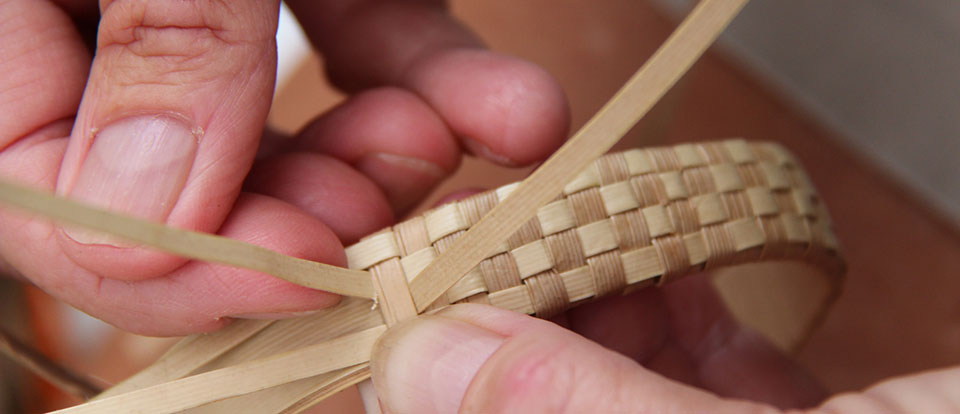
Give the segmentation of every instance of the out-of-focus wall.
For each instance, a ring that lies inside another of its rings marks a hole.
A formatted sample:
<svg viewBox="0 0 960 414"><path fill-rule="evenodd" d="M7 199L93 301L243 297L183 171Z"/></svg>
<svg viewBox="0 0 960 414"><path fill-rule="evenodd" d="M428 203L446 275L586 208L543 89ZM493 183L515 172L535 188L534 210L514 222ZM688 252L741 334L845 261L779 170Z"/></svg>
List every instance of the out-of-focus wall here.
<svg viewBox="0 0 960 414"><path fill-rule="evenodd" d="M723 43L768 81L862 152L872 158L951 217L955 223L960 223L960 133L960 2L953 0L806 0L802 1L752 1L726 32ZM679 15L693 4L693 0L655 0Z"/></svg>

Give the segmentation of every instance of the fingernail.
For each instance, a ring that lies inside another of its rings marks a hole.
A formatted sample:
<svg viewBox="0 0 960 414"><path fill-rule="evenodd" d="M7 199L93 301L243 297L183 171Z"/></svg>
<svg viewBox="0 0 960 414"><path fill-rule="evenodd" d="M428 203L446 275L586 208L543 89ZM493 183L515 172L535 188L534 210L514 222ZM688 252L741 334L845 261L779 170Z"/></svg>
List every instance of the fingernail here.
<svg viewBox="0 0 960 414"><path fill-rule="evenodd" d="M198 144L198 133L179 120L166 116L139 116L119 120L98 131L80 169L69 196L79 201L110 210L154 221L165 221L180 195L193 164ZM75 241L85 244L105 244L129 248L130 243L81 228L64 227L65 234Z"/></svg>
<svg viewBox="0 0 960 414"><path fill-rule="evenodd" d="M356 162L356 168L373 179L385 192L392 206L399 211L404 211L415 206L429 191L447 175L447 171L435 164L421 159L388 153L372 153L366 155Z"/></svg>
<svg viewBox="0 0 960 414"><path fill-rule="evenodd" d="M508 157L494 152L487 146L471 138L463 138L464 144L471 153L475 155L489 160L504 166L518 166L519 164Z"/></svg>
<svg viewBox="0 0 960 414"><path fill-rule="evenodd" d="M394 168L399 168L429 176L440 178L444 177L447 173L444 169L433 163L421 159L394 154L386 153L370 153L361 158L358 164L377 163L388 165Z"/></svg>
<svg viewBox="0 0 960 414"><path fill-rule="evenodd" d="M422 412L451 413L457 411L471 381L485 362L504 342L505 338L492 332L464 322L442 317L424 317L399 325L388 331L375 348L372 359L373 380L381 401L388 412L409 413Z"/></svg>

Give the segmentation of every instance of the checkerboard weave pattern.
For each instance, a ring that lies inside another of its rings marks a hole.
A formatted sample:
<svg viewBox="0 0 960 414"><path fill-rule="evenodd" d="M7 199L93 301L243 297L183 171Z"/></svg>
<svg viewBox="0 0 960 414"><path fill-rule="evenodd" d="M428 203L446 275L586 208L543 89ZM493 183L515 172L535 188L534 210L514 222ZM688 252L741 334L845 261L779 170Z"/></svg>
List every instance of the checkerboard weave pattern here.
<svg viewBox="0 0 960 414"><path fill-rule="evenodd" d="M580 302L616 294L652 284L662 284L686 274L723 265L762 260L788 259L805 261L839 277L844 269L827 213L808 180L791 155L777 144L728 141L631 150L602 157L565 187L563 196L540 208L538 214L430 306L430 310L457 302L477 302L544 317L556 314ZM380 293L396 290L382 285L411 282L425 267L519 184L513 184L439 207L363 239L346 250L350 268L368 269L380 280ZM407 298L383 300L384 307L407 306ZM395 310L383 309L388 322Z"/></svg>

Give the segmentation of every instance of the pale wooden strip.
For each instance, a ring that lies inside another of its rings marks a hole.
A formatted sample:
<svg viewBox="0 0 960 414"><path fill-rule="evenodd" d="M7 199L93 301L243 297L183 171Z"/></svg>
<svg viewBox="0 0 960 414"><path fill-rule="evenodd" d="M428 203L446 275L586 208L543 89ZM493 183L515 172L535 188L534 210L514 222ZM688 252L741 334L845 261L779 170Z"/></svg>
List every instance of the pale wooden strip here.
<svg viewBox="0 0 960 414"><path fill-rule="evenodd" d="M615 232L614 233L610 220L602 220L579 227L575 229L580 239L584 256L588 257L618 248Z"/></svg>
<svg viewBox="0 0 960 414"><path fill-rule="evenodd" d="M187 414L240 414L245 413L266 414L289 413L299 412L309 407L319 401L318 396L325 398L343 389L369 377L369 363L365 363L312 377L292 382L280 386L198 407L183 412Z"/></svg>
<svg viewBox="0 0 960 414"><path fill-rule="evenodd" d="M554 267L554 262L552 256L543 240L538 240L519 247L510 252L516 263L521 280Z"/></svg>
<svg viewBox="0 0 960 414"><path fill-rule="evenodd" d="M401 256L401 251L396 241L396 237L394 233L390 231L385 231L378 234L367 237L354 244L345 249L349 268L354 269L366 269L375 264L388 259Z"/></svg>
<svg viewBox="0 0 960 414"><path fill-rule="evenodd" d="M279 321L203 369L208 370L223 368L276 354L293 350L384 324L383 317L380 312L372 310L372 301L355 298L345 298L339 305L320 311L315 315ZM234 413L247 412L260 414L280 412L306 396L312 396L332 386L330 382L342 381L344 370L339 370L261 391L210 404L204 407L203 412L219 412ZM240 410L235 407L245 408Z"/></svg>
<svg viewBox="0 0 960 414"><path fill-rule="evenodd" d="M739 164L751 162L755 161L755 154L745 140L741 139L724 141L723 144L727 151L730 155L733 162Z"/></svg>
<svg viewBox="0 0 960 414"><path fill-rule="evenodd" d="M621 255L621 258L626 275L628 284L633 284L662 275L664 272L664 268L660 261L656 248L651 246L642 248L627 252Z"/></svg>
<svg viewBox="0 0 960 414"><path fill-rule="evenodd" d="M787 176L783 168L772 162L768 161L760 161L758 164L766 180L768 187L773 190L781 190L790 188L789 178Z"/></svg>
<svg viewBox="0 0 960 414"><path fill-rule="evenodd" d="M416 278L424 268L425 269L437 256L436 250L431 246L420 250L401 258L401 263L407 279L409 282Z"/></svg>
<svg viewBox="0 0 960 414"><path fill-rule="evenodd" d="M665 208L661 205L654 205L640 210L643 216L649 231L650 237L655 238L669 234L674 233L675 229Z"/></svg>
<svg viewBox="0 0 960 414"><path fill-rule="evenodd" d="M625 152L624 155L630 175L632 176L636 176L649 173L654 172L654 168L653 163L647 151L642 149L632 149Z"/></svg>
<svg viewBox="0 0 960 414"><path fill-rule="evenodd" d="M700 225L704 226L719 223L728 220L729 217L723 202L718 193L710 193L695 197L691 201L697 213Z"/></svg>
<svg viewBox="0 0 960 414"><path fill-rule="evenodd" d="M811 190L797 188L793 190L793 196L797 211L798 214L805 217L813 217L817 214L813 205L813 194Z"/></svg>
<svg viewBox="0 0 960 414"><path fill-rule="evenodd" d="M683 236L684 243L689 257L691 266L696 266L705 263L709 257L708 251L702 234L700 233L693 233Z"/></svg>
<svg viewBox="0 0 960 414"><path fill-rule="evenodd" d="M212 402L257 391L290 382L369 361L371 351L375 342L386 331L386 326L380 326L344 336L319 344L293 351L201 374L57 411L63 413L126 413L130 412L173 413Z"/></svg>
<svg viewBox="0 0 960 414"><path fill-rule="evenodd" d="M411 283L411 292L418 309L422 311L467 272L485 258L496 245L500 244L535 214L539 208L561 193L563 187L624 135L686 72L710 45L745 4L748 0L705 0L700 2L665 43L606 105L567 143L521 184L517 192L503 201L478 223L461 237L452 247L429 266Z"/></svg>
<svg viewBox="0 0 960 414"><path fill-rule="evenodd" d="M755 218L745 218L725 224L725 228L729 233L734 243L735 247L738 252L751 248L761 246L765 243L765 236L762 229Z"/></svg>
<svg viewBox="0 0 960 414"><path fill-rule="evenodd" d="M491 305L501 308L521 313L533 314L534 310L531 297L526 286L522 285L498 291L490 294L489 298Z"/></svg>
<svg viewBox="0 0 960 414"><path fill-rule="evenodd" d="M371 279L367 272L346 269L285 255L254 245L220 236L183 230L144 220L116 214L67 199L0 180L0 201L56 220L102 232L184 257L259 271L299 285L344 295L371 298L374 293Z"/></svg>
<svg viewBox="0 0 960 414"><path fill-rule="evenodd" d="M317 403L349 387L371 378L369 363L364 363L353 367L338 371L338 375L330 380L326 380L314 387L309 394L297 400L289 400L292 402L287 404L287 408L275 413L282 414L294 414L302 412ZM258 414L264 413L259 410Z"/></svg>
<svg viewBox="0 0 960 414"><path fill-rule="evenodd" d="M571 302L575 302L581 300L590 298L596 295L596 292L589 266L584 266L564 272L560 274L562 280L565 286L569 298Z"/></svg>
<svg viewBox="0 0 960 414"><path fill-rule="evenodd" d="M794 242L807 243L811 241L811 236L807 227L804 223L804 220L800 217L794 214L782 214L780 218L786 232L787 238L790 242Z"/></svg>
<svg viewBox="0 0 960 414"><path fill-rule="evenodd" d="M505 199L519 187L520 183L518 182L508 184L504 185L494 190L497 197L498 202L502 201Z"/></svg>
<svg viewBox="0 0 960 414"><path fill-rule="evenodd" d="M377 265L370 269L378 295L378 305L387 325L391 326L407 315L416 315L415 307L409 295L407 281L402 267L399 258L393 258Z"/></svg>
<svg viewBox="0 0 960 414"><path fill-rule="evenodd" d="M752 187L745 190L753 212L756 216L762 216L773 215L779 213L779 208L770 190L764 187Z"/></svg>
<svg viewBox="0 0 960 414"><path fill-rule="evenodd" d="M688 198L689 194L688 190L679 171L673 171L669 172L665 172L658 175L663 184L668 200L675 200Z"/></svg>
<svg viewBox="0 0 960 414"><path fill-rule="evenodd" d="M358 298L345 298L336 306L321 310L312 315L277 321L258 335L252 337L201 369L198 373L224 368L256 359L265 358L275 354L291 351L385 324L380 312L372 310L374 301Z"/></svg>
<svg viewBox="0 0 960 414"><path fill-rule="evenodd" d="M591 164L585 169L573 178L562 190L564 194L571 194L590 188L596 187L601 185L600 175L595 164Z"/></svg>
<svg viewBox="0 0 960 414"><path fill-rule="evenodd" d="M441 238L469 227L468 223L461 213L456 203L451 203L439 207L424 214L425 223L430 242L434 242Z"/></svg>
<svg viewBox="0 0 960 414"><path fill-rule="evenodd" d="M728 192L746 189L734 164L715 164L708 167L710 172L713 177L718 192Z"/></svg>
<svg viewBox="0 0 960 414"><path fill-rule="evenodd" d="M575 227L576 220L569 201L565 198L563 198L540 208L537 214L538 220L541 226L541 233L545 236L550 235Z"/></svg>
<svg viewBox="0 0 960 414"><path fill-rule="evenodd" d="M635 198L629 181L626 180L604 186L600 188L600 193L607 215L612 216L616 214L635 209L640 206L639 202Z"/></svg>
<svg viewBox="0 0 960 414"><path fill-rule="evenodd" d="M110 397L184 377L237 346L276 321L269 320L238 320L214 334L198 334L187 337L179 342L162 356L153 364L100 394L97 398Z"/></svg>
<svg viewBox="0 0 960 414"><path fill-rule="evenodd" d="M455 302L469 297L476 294L489 291L482 274L479 268L474 268L463 278L446 292L447 296L450 301ZM416 315L415 308L412 314Z"/></svg>
<svg viewBox="0 0 960 414"><path fill-rule="evenodd" d="M682 167L689 168L703 165L707 162L694 144L682 144L674 147L674 150Z"/></svg>
<svg viewBox="0 0 960 414"><path fill-rule="evenodd" d="M191 372L201 372L226 367L315 344L329 339L385 324L379 312L371 311L372 300L345 297L339 305L322 310L314 315L279 321L239 321L216 333L198 335L185 339L176 345L156 363L164 367L158 368L149 382L138 382L127 386L127 391L178 379ZM290 406L291 402L305 394L304 387L315 390L317 384L337 378L336 371L288 384L206 405L203 412L253 412L259 413L276 412ZM238 333L233 329L253 323L269 325L258 334L237 339ZM175 361L164 362L170 358L189 357L193 350L197 351L196 359L181 366ZM206 359L199 356L210 352L224 355L201 367ZM195 340L214 341L206 346L198 346L205 343ZM293 397L273 396L279 394L292 393ZM229 409L237 406L243 407L247 410ZM244 340L241 344L229 343L236 340ZM218 350L216 344L218 340L223 348ZM172 369L167 373L162 372L165 368ZM220 406L227 407L220 411Z"/></svg>

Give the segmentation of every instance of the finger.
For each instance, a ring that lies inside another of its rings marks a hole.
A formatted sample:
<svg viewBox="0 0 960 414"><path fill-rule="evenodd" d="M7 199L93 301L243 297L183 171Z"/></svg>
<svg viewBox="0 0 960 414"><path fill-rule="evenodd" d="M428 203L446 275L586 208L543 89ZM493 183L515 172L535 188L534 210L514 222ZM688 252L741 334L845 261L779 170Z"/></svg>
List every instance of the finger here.
<svg viewBox="0 0 960 414"><path fill-rule="evenodd" d="M397 88L378 88L354 96L310 124L296 138L296 148L332 155L352 165L376 183L387 197L397 216L402 216L417 204L441 181L457 169L461 156L458 145L446 126L433 110L414 94Z"/></svg>
<svg viewBox="0 0 960 414"><path fill-rule="evenodd" d="M757 404L724 400L710 394L668 380L644 369L633 361L548 322L481 305L457 305L437 316L422 318L399 325L385 333L374 352L372 362L373 379L382 401L390 412L450 413L455 412L634 412L640 413L689 412L737 413L764 411L770 408Z"/></svg>
<svg viewBox="0 0 960 414"><path fill-rule="evenodd" d="M960 374L960 367L952 367L888 380L859 393L843 394L830 399L812 413L897 413L901 412L950 414L960 412Z"/></svg>
<svg viewBox="0 0 960 414"><path fill-rule="evenodd" d="M722 396L747 398L783 407L809 407L822 400L826 394L820 384L788 357L763 338L735 321L713 289L705 274L687 277L661 289L645 289L625 296L609 298L570 310L571 329L590 339L630 357L655 371L672 379L711 390Z"/></svg>
<svg viewBox="0 0 960 414"><path fill-rule="evenodd" d="M59 121L70 118L76 111L87 75L90 58L68 17L60 10L46 1L0 1L0 38L4 39L0 52L0 106L0 149L9 149L14 143L25 140L32 134ZM55 174L51 171L42 171L39 176Z"/></svg>
<svg viewBox="0 0 960 414"><path fill-rule="evenodd" d="M66 143L87 75L91 57L65 13L46 0L31 1L0 1L0 74L0 141L0 177L49 191L53 188ZM14 265L21 260L36 260L18 239L20 235L42 237L46 236L22 216L2 211L0 215L0 251L3 273L20 278L29 276Z"/></svg>
<svg viewBox="0 0 960 414"><path fill-rule="evenodd" d="M785 355L762 336L738 323L728 311L707 277L700 275L673 282L664 288L664 299L671 319L670 330L671 345L679 349L667 352L669 356L682 364L689 364L695 368L695 377L704 387L724 396L743 398L766 402L782 408L810 407L822 401L827 395L822 386L793 360ZM689 358L686 362L678 353Z"/></svg>
<svg viewBox="0 0 960 414"><path fill-rule="evenodd" d="M344 244L351 244L366 235L392 224L393 216L388 203L382 192L366 177L341 161L328 156L312 153L286 153L257 162L245 186L247 190L274 197L298 207L327 224Z"/></svg>
<svg viewBox="0 0 960 414"><path fill-rule="evenodd" d="M233 203L254 157L271 96L275 69L275 34L279 1L246 0L237 2L156 0L103 0L96 56L57 183L58 192L95 205L184 228L212 232L219 227ZM70 228L59 239L76 263L95 273L112 278L141 278L161 275L185 263L183 259L138 248L86 231Z"/></svg>
<svg viewBox="0 0 960 414"><path fill-rule="evenodd" d="M26 271L39 275L34 281L42 288L68 303L119 327L136 333L155 336L172 336L216 330L224 326L231 317L272 319L293 317L335 304L339 299L337 295L298 286L258 272L202 262L192 261L166 276L133 282L103 278L77 267L68 258L49 249L35 249L29 243L24 249L34 251L39 257L22 268ZM243 193L219 232L223 236L256 244L287 255L342 266L346 265L342 247L334 234L321 223L298 208L266 196Z"/></svg>
<svg viewBox="0 0 960 414"><path fill-rule="evenodd" d="M571 330L601 345L642 363L658 353L668 341L668 315L660 291L656 289L642 289L627 295L610 297L594 302L585 304L572 309L567 312Z"/></svg>
<svg viewBox="0 0 960 414"><path fill-rule="evenodd" d="M384 85L395 85L410 89L427 101L471 151L492 161L510 165L524 165L544 159L565 139L569 121L568 111L562 91L554 79L542 69L521 60L481 50L479 40L450 17L441 1L408 2L355 0L350 2L295 0L288 3L303 25L314 44L324 54L327 71L334 83L349 91Z"/></svg>

